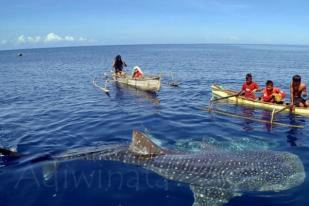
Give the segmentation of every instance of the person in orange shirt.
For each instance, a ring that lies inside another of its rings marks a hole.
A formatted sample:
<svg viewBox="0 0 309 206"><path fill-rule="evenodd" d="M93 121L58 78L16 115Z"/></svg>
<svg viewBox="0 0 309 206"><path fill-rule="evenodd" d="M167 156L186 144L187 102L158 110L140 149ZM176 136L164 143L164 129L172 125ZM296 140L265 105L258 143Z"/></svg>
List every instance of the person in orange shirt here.
<svg viewBox="0 0 309 206"><path fill-rule="evenodd" d="M238 94L238 95L242 95L246 98L256 100L257 98L255 92L260 91L258 84L251 79L253 79L251 74L250 73L246 75L246 82L243 83L241 90Z"/></svg>
<svg viewBox="0 0 309 206"><path fill-rule="evenodd" d="M266 83L266 87L264 88L263 93L262 101L267 102L281 104L283 103L283 99L284 99L286 95L283 91L276 87L274 87L273 81L269 80Z"/></svg>

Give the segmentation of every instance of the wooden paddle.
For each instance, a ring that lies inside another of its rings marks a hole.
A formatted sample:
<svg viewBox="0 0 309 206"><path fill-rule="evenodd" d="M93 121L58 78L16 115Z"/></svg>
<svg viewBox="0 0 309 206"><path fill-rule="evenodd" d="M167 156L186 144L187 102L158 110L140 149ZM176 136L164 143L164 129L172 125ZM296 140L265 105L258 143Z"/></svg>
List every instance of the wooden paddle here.
<svg viewBox="0 0 309 206"><path fill-rule="evenodd" d="M226 99L233 97L239 96L241 93L237 93L237 94L226 96L227 97L217 98L209 101L213 102L221 100Z"/></svg>
<svg viewBox="0 0 309 206"><path fill-rule="evenodd" d="M238 96L242 94L240 93L236 93L238 94L231 95L224 97L215 99L211 99L209 103L208 113L209 112L211 112L211 109L214 101L215 102L220 100L227 99L233 97L238 97Z"/></svg>
<svg viewBox="0 0 309 206"><path fill-rule="evenodd" d="M274 116L279 113L285 110L290 108L290 105L286 105L285 107L277 111L276 112L274 108L273 110L270 123L272 124L273 122Z"/></svg>

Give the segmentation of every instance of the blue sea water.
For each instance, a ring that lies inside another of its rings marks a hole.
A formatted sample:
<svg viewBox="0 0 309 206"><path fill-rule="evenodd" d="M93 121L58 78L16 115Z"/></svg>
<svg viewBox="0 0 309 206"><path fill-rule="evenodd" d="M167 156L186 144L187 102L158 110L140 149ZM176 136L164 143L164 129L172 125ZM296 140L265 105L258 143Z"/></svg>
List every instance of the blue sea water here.
<svg viewBox="0 0 309 206"><path fill-rule="evenodd" d="M223 147L236 150L251 149L261 149L287 151L298 155L303 162L307 175L309 171L309 140L308 117L294 116L282 113L275 117L277 121L287 124L304 125L302 129L277 126L210 113L206 110L211 94L210 86L215 83L222 85L226 88L239 89L246 73L251 72L255 80L263 87L266 80L271 79L289 95L289 84L293 74L301 74L305 83L309 84L309 46L239 45L160 45L108 46L38 49L11 51L0 51L0 147L15 148L20 152L33 156L61 152L74 148L120 142L129 142L134 128L146 132L164 147L171 147L183 150L199 150L201 145L207 141ZM55 177L45 182L41 172L45 163L21 164L0 167L0 206L25 205L113 205L117 206L142 205L193 205L193 196L188 185L168 180L152 172L137 166L105 161L68 161L59 165ZM157 96L112 84L109 84L110 96L106 95L92 85L92 80L96 77L110 72L113 57L121 53L128 65L127 71L131 72L132 66L139 65L145 73L162 74L165 84L169 81L171 72L174 78L181 83L179 87L174 88L164 84ZM307 177L303 185L280 192L249 192L233 199L226 205L309 205L309 181ZM238 106L219 103L214 107L259 119L270 117L270 112ZM19 52L23 53L22 57L16 56Z"/></svg>

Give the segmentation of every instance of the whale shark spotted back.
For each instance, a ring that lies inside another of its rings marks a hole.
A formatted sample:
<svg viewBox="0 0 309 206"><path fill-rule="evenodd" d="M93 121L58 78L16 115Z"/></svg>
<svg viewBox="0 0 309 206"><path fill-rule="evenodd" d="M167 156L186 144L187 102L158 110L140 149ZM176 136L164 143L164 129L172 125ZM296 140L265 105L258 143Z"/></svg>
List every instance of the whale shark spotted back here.
<svg viewBox="0 0 309 206"><path fill-rule="evenodd" d="M127 164L133 164L141 166L154 172L168 179L188 184L194 196L194 206L220 206L228 202L235 196L240 196L243 192L262 191L280 191L292 188L302 184L305 178L304 166L298 156L288 152L272 151L226 151L210 146L205 151L198 153L193 153L181 151L173 151L159 147L145 134L134 129L132 136L132 140L130 144L118 144L106 145L99 147L93 147L79 148L60 154L51 156L51 159L60 161L71 159L120 161ZM0 152L4 155L16 155L8 150L2 149ZM18 153L18 157L23 156Z"/></svg>

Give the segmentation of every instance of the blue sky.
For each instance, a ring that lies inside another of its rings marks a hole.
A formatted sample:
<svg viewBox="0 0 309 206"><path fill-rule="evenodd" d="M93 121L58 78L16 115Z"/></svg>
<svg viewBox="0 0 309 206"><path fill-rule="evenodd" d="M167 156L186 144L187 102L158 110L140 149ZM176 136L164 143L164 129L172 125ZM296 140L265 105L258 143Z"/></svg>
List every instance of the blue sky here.
<svg viewBox="0 0 309 206"><path fill-rule="evenodd" d="M131 44L189 43L222 43L287 44L309 45L309 0L303 0L0 0L0 49L10 49L42 47L86 45L108 45Z"/></svg>

